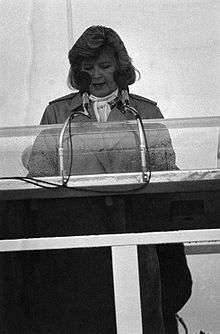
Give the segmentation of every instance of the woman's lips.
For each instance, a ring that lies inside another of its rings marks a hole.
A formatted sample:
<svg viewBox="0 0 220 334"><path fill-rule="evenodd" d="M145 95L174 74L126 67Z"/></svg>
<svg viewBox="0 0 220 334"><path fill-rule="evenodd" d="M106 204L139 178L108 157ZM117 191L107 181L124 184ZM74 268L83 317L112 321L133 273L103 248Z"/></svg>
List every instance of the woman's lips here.
<svg viewBox="0 0 220 334"><path fill-rule="evenodd" d="M100 88L104 86L106 84L104 83L94 83L92 84L94 88Z"/></svg>

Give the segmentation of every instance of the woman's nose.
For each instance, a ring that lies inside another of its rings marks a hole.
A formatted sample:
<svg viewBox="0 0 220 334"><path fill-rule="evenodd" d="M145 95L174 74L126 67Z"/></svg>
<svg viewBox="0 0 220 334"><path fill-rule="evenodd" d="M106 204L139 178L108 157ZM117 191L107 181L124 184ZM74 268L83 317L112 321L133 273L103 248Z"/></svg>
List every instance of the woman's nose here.
<svg viewBox="0 0 220 334"><path fill-rule="evenodd" d="M101 75L100 68L98 66L94 66L93 73L93 77L95 78L99 78Z"/></svg>

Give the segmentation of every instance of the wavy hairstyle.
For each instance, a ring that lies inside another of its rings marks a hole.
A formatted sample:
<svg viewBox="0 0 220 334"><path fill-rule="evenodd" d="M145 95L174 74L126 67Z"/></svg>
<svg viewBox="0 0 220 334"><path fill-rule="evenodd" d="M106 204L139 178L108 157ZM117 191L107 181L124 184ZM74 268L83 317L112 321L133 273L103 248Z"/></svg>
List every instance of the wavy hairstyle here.
<svg viewBox="0 0 220 334"><path fill-rule="evenodd" d="M134 67L123 42L117 33L113 29L103 26L97 25L99 26L92 26L86 29L84 32L75 43L69 52L68 56L70 64L70 68L67 81L69 88L74 89L79 89L76 80L77 74L81 71L82 63L85 59L92 58L96 59L105 50L115 58L117 66L117 70L122 71L127 74L126 75L128 85L133 84L136 80L140 75L139 71Z"/></svg>

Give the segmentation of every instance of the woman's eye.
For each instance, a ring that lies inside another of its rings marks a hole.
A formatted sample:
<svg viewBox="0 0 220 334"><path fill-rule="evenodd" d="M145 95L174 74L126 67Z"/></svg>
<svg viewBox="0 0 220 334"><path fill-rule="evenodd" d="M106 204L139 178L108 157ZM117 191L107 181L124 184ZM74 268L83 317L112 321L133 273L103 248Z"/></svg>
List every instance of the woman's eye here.
<svg viewBox="0 0 220 334"><path fill-rule="evenodd" d="M92 69L92 67L88 66L90 67L84 67L84 70L87 71L91 71Z"/></svg>
<svg viewBox="0 0 220 334"><path fill-rule="evenodd" d="M86 71L89 71L93 69L93 64L87 63L88 64L83 64L82 69Z"/></svg>
<svg viewBox="0 0 220 334"><path fill-rule="evenodd" d="M110 67L110 65L108 64L103 64L101 67L104 69L106 69Z"/></svg>

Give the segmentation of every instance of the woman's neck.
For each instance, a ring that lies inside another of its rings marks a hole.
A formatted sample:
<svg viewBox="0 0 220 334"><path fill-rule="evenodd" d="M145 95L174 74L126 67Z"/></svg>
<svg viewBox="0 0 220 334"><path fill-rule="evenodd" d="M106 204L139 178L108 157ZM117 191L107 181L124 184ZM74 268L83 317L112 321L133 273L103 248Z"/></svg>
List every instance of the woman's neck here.
<svg viewBox="0 0 220 334"><path fill-rule="evenodd" d="M90 96L90 100L92 101L96 101L100 102L104 101L109 102L115 99L118 95L118 89L117 89L110 94L106 96L102 97L98 97L91 94Z"/></svg>

